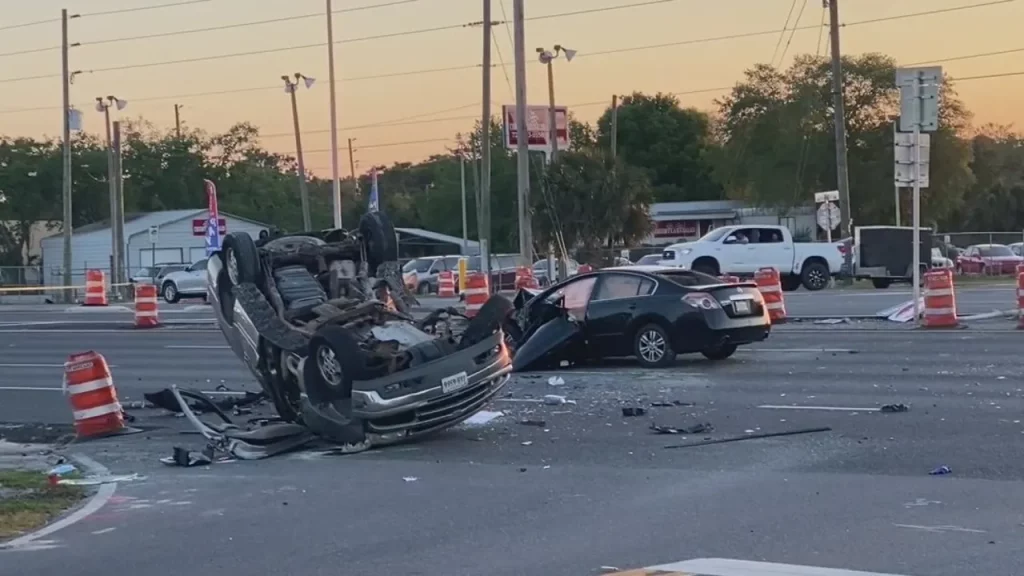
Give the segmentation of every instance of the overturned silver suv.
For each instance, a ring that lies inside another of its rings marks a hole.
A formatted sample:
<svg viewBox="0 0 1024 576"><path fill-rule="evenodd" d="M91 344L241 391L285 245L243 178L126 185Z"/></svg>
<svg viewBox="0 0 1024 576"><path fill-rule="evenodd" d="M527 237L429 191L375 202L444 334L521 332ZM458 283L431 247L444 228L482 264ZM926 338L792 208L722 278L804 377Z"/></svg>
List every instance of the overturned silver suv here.
<svg viewBox="0 0 1024 576"><path fill-rule="evenodd" d="M438 310L417 321L411 314L415 299L404 289L397 260L396 231L385 214L374 211L363 216L357 231L335 230L268 237L255 241L245 232L226 235L222 249L208 258L208 295L220 327L234 353L248 366L284 421L302 424L324 439L345 444L392 442L428 434L458 424L481 409L507 382L511 366L498 315L480 315L470 321L454 309Z"/></svg>

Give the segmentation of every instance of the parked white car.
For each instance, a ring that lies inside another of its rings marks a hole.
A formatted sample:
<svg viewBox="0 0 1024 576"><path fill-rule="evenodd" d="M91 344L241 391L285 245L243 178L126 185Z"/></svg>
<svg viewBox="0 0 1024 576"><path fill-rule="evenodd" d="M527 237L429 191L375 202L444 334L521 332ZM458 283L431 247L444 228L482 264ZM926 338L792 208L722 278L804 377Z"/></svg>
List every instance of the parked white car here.
<svg viewBox="0 0 1024 576"><path fill-rule="evenodd" d="M839 274L843 264L842 243L795 243L788 228L780 226L758 226L738 225L714 229L696 241L671 245L664 250L662 264L701 272L713 275L728 274L740 276L751 276L759 269L771 266L780 271L783 290L795 290L801 285L812 291L820 290L828 286L830 278Z"/></svg>
<svg viewBox="0 0 1024 576"><path fill-rule="evenodd" d="M163 279L160 285L160 291L165 301L169 303L175 303L184 298L206 298L207 292L207 275L206 268L207 260L204 259L190 265L184 270L169 273Z"/></svg>

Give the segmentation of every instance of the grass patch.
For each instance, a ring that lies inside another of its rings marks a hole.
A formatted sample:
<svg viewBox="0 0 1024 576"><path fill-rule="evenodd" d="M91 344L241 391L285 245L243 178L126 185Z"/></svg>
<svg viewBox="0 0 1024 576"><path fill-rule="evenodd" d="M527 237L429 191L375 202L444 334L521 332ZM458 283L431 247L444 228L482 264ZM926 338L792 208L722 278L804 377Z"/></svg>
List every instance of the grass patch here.
<svg viewBox="0 0 1024 576"><path fill-rule="evenodd" d="M85 491L82 487L61 485L51 487L45 472L18 470L0 470L0 540L13 537L43 525L80 501L85 496Z"/></svg>

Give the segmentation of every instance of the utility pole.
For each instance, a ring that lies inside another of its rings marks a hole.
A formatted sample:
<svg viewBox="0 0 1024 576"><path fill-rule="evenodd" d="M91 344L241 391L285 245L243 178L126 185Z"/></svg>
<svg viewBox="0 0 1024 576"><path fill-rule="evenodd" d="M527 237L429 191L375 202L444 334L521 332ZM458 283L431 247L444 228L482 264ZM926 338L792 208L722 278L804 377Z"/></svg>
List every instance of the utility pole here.
<svg viewBox="0 0 1024 576"><path fill-rule="evenodd" d="M113 268L112 272L114 283L123 284L127 281L124 272L125 261L124 254L125 239L124 234L124 204L123 185L121 125L119 121L114 121L111 149L111 159L113 170L113 212L111 229L114 242L113 261Z"/></svg>
<svg viewBox="0 0 1024 576"><path fill-rule="evenodd" d="M339 170L337 125L336 85L334 51L333 20L332 0L326 0L327 33L328 51L329 75L330 121L331 143L332 177L332 200L333 222L334 228L342 228L342 199Z"/></svg>
<svg viewBox="0 0 1024 576"><path fill-rule="evenodd" d="M63 169L62 192L63 230L63 286L72 286L72 235L73 231L71 146L70 113L70 82L68 28L68 14L66 9L61 9L62 32L62 81L63 103L62 107L63 121ZM72 292L65 292L67 302L71 302L74 297Z"/></svg>
<svg viewBox="0 0 1024 576"><path fill-rule="evenodd" d="M467 204L466 174L465 169L465 150L461 148L459 153L460 167L461 195L462 225L462 234L463 240L462 251L463 255L468 254L468 227Z"/></svg>
<svg viewBox="0 0 1024 576"><path fill-rule="evenodd" d="M612 98L611 134L610 138L611 154L613 159L617 158L617 141L618 119L618 96L614 94Z"/></svg>
<svg viewBox="0 0 1024 576"><path fill-rule="evenodd" d="M286 91L290 93L297 154L297 173L299 184L304 230L308 231L312 230L311 217L302 146L296 94L299 80L304 80L308 89L312 85L314 80L299 73L294 73L295 83L286 75L282 76L286 86Z"/></svg>
<svg viewBox="0 0 1024 576"><path fill-rule="evenodd" d="M176 137L179 141L181 138L181 132L180 111L181 105L176 104L174 105L175 121Z"/></svg>
<svg viewBox="0 0 1024 576"><path fill-rule="evenodd" d="M516 125L518 129L517 142L517 181L520 265L531 266L533 259L533 249L530 189L529 158L529 148L527 122L527 94L525 48L525 23L524 0L514 0L513 8L514 32L515 92L515 107Z"/></svg>
<svg viewBox="0 0 1024 576"><path fill-rule="evenodd" d="M355 171L354 154L353 144L354 138L348 138L348 152L350 168L351 173L352 177L357 189L358 189L358 178Z"/></svg>
<svg viewBox="0 0 1024 576"><path fill-rule="evenodd" d="M480 224L481 270L490 285L491 223L490 207L491 161L490 147L491 103L491 57L492 31L491 0L483 0L482 108L481 145L481 212L482 220Z"/></svg>
<svg viewBox="0 0 1024 576"><path fill-rule="evenodd" d="M104 114L107 155L107 172L111 238L111 267L110 274L112 283L118 283L117 267L119 246L117 235L117 175L114 157L114 144L110 116L110 107L114 101L114 97L109 97L110 102L105 102L103 97L97 97L96 109Z"/></svg>
<svg viewBox="0 0 1024 576"><path fill-rule="evenodd" d="M834 104L834 120L836 159L837 183L840 199L841 230L844 238L852 238L851 221L851 212L847 158L847 142L845 124L844 95L840 43L838 0L823 0L830 12L830 26L833 94ZM853 282L852 257L852 250L844 250L844 260L847 273L843 283L851 286Z"/></svg>

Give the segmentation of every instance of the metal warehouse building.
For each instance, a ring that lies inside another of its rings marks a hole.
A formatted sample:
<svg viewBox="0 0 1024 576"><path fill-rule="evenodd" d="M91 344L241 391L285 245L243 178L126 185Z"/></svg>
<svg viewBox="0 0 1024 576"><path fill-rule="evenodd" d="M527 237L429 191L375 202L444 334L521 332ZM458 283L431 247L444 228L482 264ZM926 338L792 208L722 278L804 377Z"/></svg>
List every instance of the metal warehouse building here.
<svg viewBox="0 0 1024 576"><path fill-rule="evenodd" d="M205 209L192 209L126 214L124 228L126 265L129 275L146 266L169 263L192 263L205 258L205 227L209 212ZM86 269L101 269L109 273L111 268L112 232L109 221L102 221L74 229L72 239L72 285L83 285ZM59 233L42 239L42 262L45 285L58 285L62 284L63 236ZM247 233L256 239L261 230L268 229L268 225L220 212L221 234L238 231Z"/></svg>

